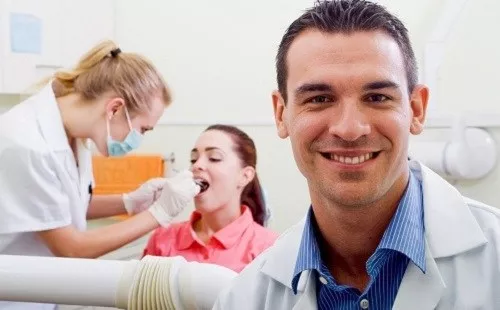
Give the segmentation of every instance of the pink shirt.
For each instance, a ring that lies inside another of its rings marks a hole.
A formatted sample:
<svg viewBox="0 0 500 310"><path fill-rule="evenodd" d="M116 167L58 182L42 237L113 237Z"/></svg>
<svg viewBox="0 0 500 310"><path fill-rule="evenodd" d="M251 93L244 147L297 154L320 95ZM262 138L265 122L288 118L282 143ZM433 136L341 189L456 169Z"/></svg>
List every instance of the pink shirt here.
<svg viewBox="0 0 500 310"><path fill-rule="evenodd" d="M254 221L251 212L247 207L243 207L243 212L240 217L222 229L216 232L207 244L203 244L199 239L193 229L193 223L202 217L197 211L193 212L189 221L173 224L166 228L159 228L155 230L150 238L144 251L143 255L166 256L183 256L186 260L221 265L233 270L239 272L258 255L273 244L278 236L278 234L260 225Z"/></svg>

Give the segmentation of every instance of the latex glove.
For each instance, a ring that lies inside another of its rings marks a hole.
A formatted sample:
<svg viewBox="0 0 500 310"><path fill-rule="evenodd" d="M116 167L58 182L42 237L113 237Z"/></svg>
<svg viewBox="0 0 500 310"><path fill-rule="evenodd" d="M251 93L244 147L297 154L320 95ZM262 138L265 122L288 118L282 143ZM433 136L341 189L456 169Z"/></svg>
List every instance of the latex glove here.
<svg viewBox="0 0 500 310"><path fill-rule="evenodd" d="M160 195L161 191L166 180L165 178L153 178L142 184L139 188L134 191L122 195L123 202L126 210L129 215L137 214L149 208L153 203Z"/></svg>
<svg viewBox="0 0 500 310"><path fill-rule="evenodd" d="M176 215L177 216L200 191L200 186L195 183L192 172L188 170L185 170L170 178L167 178L163 184L163 188L159 197L148 210L162 226L168 226Z"/></svg>

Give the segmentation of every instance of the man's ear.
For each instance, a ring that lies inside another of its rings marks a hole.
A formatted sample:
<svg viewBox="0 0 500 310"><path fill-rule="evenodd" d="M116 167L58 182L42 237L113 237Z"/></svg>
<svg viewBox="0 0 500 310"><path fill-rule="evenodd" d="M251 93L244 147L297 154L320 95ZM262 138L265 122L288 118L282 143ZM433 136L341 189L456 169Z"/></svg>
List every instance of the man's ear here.
<svg viewBox="0 0 500 310"><path fill-rule="evenodd" d="M274 113L275 122L278 134L280 138L284 139L288 137L288 130L286 124L287 112L285 102L281 93L277 90L272 92L272 97Z"/></svg>
<svg viewBox="0 0 500 310"><path fill-rule="evenodd" d="M243 188L247 185L254 179L255 175L256 172L254 167L248 166L247 166L243 169L239 185L242 189Z"/></svg>
<svg viewBox="0 0 500 310"><path fill-rule="evenodd" d="M114 97L107 100L106 105L106 114L108 119L110 119L121 109L125 106L125 102L122 98L118 97Z"/></svg>
<svg viewBox="0 0 500 310"><path fill-rule="evenodd" d="M420 134L423 130L428 102L429 96L429 90L427 86L423 85L416 85L410 97L410 106L412 114L412 118L410 128L410 133L414 135Z"/></svg>

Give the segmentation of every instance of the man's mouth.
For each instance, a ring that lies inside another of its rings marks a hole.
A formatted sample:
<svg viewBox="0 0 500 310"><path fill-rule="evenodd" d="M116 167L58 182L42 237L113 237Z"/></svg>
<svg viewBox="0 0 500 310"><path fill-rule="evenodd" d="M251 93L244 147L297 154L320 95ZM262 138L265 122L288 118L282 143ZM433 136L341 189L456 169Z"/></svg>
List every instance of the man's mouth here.
<svg viewBox="0 0 500 310"><path fill-rule="evenodd" d="M330 153L325 153L321 152L321 155L325 158L329 160L332 160L336 162L343 163L341 164L354 165L361 164L371 159L373 159L377 157L380 152L381 151L377 152L371 152L358 155L354 156L338 155L340 154Z"/></svg>

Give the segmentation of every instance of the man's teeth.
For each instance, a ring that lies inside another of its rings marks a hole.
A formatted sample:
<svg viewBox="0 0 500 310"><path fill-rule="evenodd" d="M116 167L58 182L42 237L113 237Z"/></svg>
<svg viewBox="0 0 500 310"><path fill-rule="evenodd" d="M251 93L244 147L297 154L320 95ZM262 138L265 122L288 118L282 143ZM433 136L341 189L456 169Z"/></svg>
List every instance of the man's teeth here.
<svg viewBox="0 0 500 310"><path fill-rule="evenodd" d="M354 157L341 156L334 154L330 154L330 159L332 159L335 161L345 164L359 164L364 162L372 158L373 158L374 153L368 153L366 154Z"/></svg>

